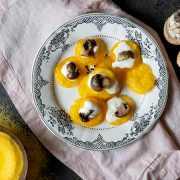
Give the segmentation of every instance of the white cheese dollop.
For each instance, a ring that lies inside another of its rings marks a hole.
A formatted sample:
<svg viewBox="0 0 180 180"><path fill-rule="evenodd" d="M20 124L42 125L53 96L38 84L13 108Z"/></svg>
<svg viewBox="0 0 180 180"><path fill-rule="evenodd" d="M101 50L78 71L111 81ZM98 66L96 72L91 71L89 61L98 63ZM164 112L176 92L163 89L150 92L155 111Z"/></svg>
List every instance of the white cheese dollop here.
<svg viewBox="0 0 180 180"><path fill-rule="evenodd" d="M67 61L63 66L61 70L61 73L66 77L69 72L67 70L67 66L70 62L71 61Z"/></svg>
<svg viewBox="0 0 180 180"><path fill-rule="evenodd" d="M117 61L118 54L124 51L129 51L129 50L135 53L131 48L126 42L122 42L114 49L114 53L116 56L116 61L112 63L112 67L115 68L119 67L120 68L131 68L133 65L136 58L136 56L133 57L135 58L129 58L125 60Z"/></svg>
<svg viewBox="0 0 180 180"><path fill-rule="evenodd" d="M120 106L122 104L120 103L127 102L122 99L118 97L115 97L113 98L108 101L107 100L107 105L106 120L109 122L115 122L118 118L119 120L119 118L115 116L116 108Z"/></svg>
<svg viewBox="0 0 180 180"><path fill-rule="evenodd" d="M84 107L79 110L79 113L83 113L86 114L90 111L88 110L93 110L93 111L89 116L89 118L94 118L98 113L99 115L100 110L99 106L95 103L91 101L85 101L84 103Z"/></svg>
<svg viewBox="0 0 180 180"><path fill-rule="evenodd" d="M96 41L96 46L94 46L93 50L95 54L97 54L99 50L99 46L97 42Z"/></svg>
<svg viewBox="0 0 180 180"><path fill-rule="evenodd" d="M116 80L114 80L110 79L110 87L108 88L103 88L110 94L114 94L118 92L120 88L119 86L119 82ZM94 75L97 75L95 74L91 74L88 80L88 85L91 89L91 80ZM102 77L106 77L108 75L101 73L97 73L100 74L101 74Z"/></svg>

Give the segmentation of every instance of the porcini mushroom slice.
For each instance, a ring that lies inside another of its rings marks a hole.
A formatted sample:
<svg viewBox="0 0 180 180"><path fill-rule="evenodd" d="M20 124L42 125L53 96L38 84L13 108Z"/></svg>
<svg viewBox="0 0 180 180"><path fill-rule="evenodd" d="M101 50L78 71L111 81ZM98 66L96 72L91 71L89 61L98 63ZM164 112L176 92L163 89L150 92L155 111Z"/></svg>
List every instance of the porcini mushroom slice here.
<svg viewBox="0 0 180 180"><path fill-rule="evenodd" d="M67 71L70 72L74 72L76 70L76 66L74 62L69 62L71 63L67 64Z"/></svg>
<svg viewBox="0 0 180 180"><path fill-rule="evenodd" d="M118 54L117 61L127 60L129 58L134 58L134 53L130 50L128 51L122 51L122 52Z"/></svg>
<svg viewBox="0 0 180 180"><path fill-rule="evenodd" d="M83 44L81 52L81 55L87 57L95 57L94 47L97 45L96 41L93 39L89 39L87 40L83 43Z"/></svg>
<svg viewBox="0 0 180 180"><path fill-rule="evenodd" d="M116 108L115 116L119 118L123 117L123 116L127 115L130 110L130 109L129 105L125 102L122 102L120 106Z"/></svg>
<svg viewBox="0 0 180 180"><path fill-rule="evenodd" d="M107 88L110 87L110 81L109 77L105 76L103 76L100 74L95 74L91 79L90 85L93 90L98 92L103 90L103 88Z"/></svg>
<svg viewBox="0 0 180 180"><path fill-rule="evenodd" d="M100 84L101 78L101 74L95 74L91 79L90 85L93 90L98 92L101 91L102 91L101 82Z"/></svg>
<svg viewBox="0 0 180 180"><path fill-rule="evenodd" d="M67 64L67 71L69 72L66 76L68 79L73 80L77 79L79 76L79 71L76 67L75 63L73 62L69 62L71 63Z"/></svg>
<svg viewBox="0 0 180 180"><path fill-rule="evenodd" d="M86 122L90 121L89 120L89 116L93 113L93 110L90 110L86 113L79 113L79 118L80 116L81 121Z"/></svg>
<svg viewBox="0 0 180 180"><path fill-rule="evenodd" d="M107 88L110 87L110 81L109 77L105 76L107 77L104 77L102 78L102 82L101 83L103 88Z"/></svg>
<svg viewBox="0 0 180 180"><path fill-rule="evenodd" d="M68 73L66 77L71 80L74 80L78 78L79 76L79 72L77 70L76 72L72 72Z"/></svg>

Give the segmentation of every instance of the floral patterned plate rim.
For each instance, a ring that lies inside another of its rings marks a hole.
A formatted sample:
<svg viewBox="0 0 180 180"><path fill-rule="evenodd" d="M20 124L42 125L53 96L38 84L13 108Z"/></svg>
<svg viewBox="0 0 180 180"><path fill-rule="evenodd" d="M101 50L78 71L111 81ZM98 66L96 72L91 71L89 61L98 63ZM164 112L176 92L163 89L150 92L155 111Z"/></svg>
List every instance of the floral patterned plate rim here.
<svg viewBox="0 0 180 180"><path fill-rule="evenodd" d="M168 74L166 66L166 63L159 46L152 36L144 29L130 20L119 16L97 13L90 14L85 14L73 19L60 27L50 35L40 49L34 61L32 73L32 93L35 106L43 122L50 131L56 136L71 145L82 149L103 151L104 150L110 150L119 148L129 144L137 140L150 131L161 115L166 105L168 94ZM156 85L150 92L140 95L134 93L126 87L123 87L121 94L129 95L133 99L136 104L136 111L134 115L127 123L117 126L112 126L104 122L95 127L89 128L73 123L69 115L69 108L74 102L74 100L80 97L77 90L77 87L71 88L64 88L57 84L54 78L53 71L57 64L65 58L74 55L74 49L77 41L84 38L91 38L93 37L97 37L102 39L106 44L109 50L118 40L126 39L130 40L138 44L141 50L143 62L149 64L156 78Z"/></svg>

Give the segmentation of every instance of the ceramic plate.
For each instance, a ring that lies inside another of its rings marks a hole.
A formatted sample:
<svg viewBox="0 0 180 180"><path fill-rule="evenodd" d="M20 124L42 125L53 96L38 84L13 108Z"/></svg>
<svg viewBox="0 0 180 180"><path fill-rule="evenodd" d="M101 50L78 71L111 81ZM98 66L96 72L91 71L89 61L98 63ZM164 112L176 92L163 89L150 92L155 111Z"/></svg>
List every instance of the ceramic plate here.
<svg viewBox="0 0 180 180"><path fill-rule="evenodd" d="M130 20L117 16L102 14L87 14L78 17L61 26L54 32L48 38L39 51L34 62L32 74L32 92L35 105L40 116L43 122L52 133L69 144L83 149L94 150L110 150L122 147L138 139L151 130L152 126L156 123L163 111L167 100L168 92L168 75L165 60L157 43L147 31ZM57 64L65 58L70 56L74 56L74 49L77 41L84 38L92 38L95 37L101 38L106 43L108 50L117 42L123 39L128 39L138 44L141 49L142 56L145 63L149 64L156 78L156 85L150 92L140 95L134 93L126 87L123 87L121 94L129 95L134 101L136 105L136 111L133 117L125 124L117 126L112 126L106 123L105 121L96 127L89 128L81 126L72 122L69 115L69 108L79 96L77 87L71 88L64 88L57 84L54 78L53 71Z"/></svg>

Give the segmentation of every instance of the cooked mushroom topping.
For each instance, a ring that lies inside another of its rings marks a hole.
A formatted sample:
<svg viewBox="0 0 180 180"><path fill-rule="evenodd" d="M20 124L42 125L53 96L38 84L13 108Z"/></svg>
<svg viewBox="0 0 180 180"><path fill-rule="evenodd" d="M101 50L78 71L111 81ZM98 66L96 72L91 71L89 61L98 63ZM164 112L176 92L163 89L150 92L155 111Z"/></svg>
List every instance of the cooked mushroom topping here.
<svg viewBox="0 0 180 180"><path fill-rule="evenodd" d="M130 50L128 51L122 51L122 52L118 54L117 61L125 60L129 58L133 58L132 59L134 58L134 53Z"/></svg>
<svg viewBox="0 0 180 180"><path fill-rule="evenodd" d="M103 76L100 74L95 74L91 79L90 85L93 90L98 92L103 90L103 88L106 88L110 86L110 81L109 77L105 76Z"/></svg>
<svg viewBox="0 0 180 180"><path fill-rule="evenodd" d="M109 77L105 76L107 77L103 77L102 80L102 86L103 88L107 88L110 87L110 81Z"/></svg>
<svg viewBox="0 0 180 180"><path fill-rule="evenodd" d="M67 64L67 68L68 74L66 76L68 79L73 80L78 78L79 76L79 71L80 70L76 69L76 66L74 62L69 62L71 63Z"/></svg>
<svg viewBox="0 0 180 180"><path fill-rule="evenodd" d="M115 109L118 111L115 112L115 116L119 118L123 117L123 116L127 115L130 110L130 108L128 104L124 102L122 102L120 106Z"/></svg>
<svg viewBox="0 0 180 180"><path fill-rule="evenodd" d="M71 80L74 80L78 78L79 76L79 72L77 70L76 72L72 72L68 73L66 77Z"/></svg>
<svg viewBox="0 0 180 180"><path fill-rule="evenodd" d="M81 121L86 122L90 121L89 120L89 116L93 113L93 110L89 110L89 112L85 113L79 113L79 118L80 116Z"/></svg>
<svg viewBox="0 0 180 180"><path fill-rule="evenodd" d="M69 62L71 63L67 64L67 71L70 72L74 72L76 70L76 66L74 62Z"/></svg>
<svg viewBox="0 0 180 180"><path fill-rule="evenodd" d="M81 54L82 56L89 57L95 57L95 53L93 49L94 49L95 46L97 46L97 44L95 40L93 39L89 39L85 41L82 47Z"/></svg>
<svg viewBox="0 0 180 180"><path fill-rule="evenodd" d="M90 85L93 90L98 92L101 91L102 91L102 86L101 88L100 83L101 75L99 74L94 75L91 79L91 81Z"/></svg>

